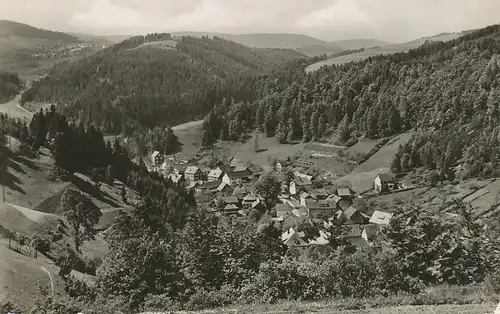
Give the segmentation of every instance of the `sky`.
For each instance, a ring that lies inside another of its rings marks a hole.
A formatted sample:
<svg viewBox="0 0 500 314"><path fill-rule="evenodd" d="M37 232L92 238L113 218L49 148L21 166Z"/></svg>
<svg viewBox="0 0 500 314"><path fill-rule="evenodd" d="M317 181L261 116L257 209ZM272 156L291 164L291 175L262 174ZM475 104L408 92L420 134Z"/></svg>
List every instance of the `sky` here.
<svg viewBox="0 0 500 314"><path fill-rule="evenodd" d="M401 42L444 32L453 32L477 28L500 23L500 0L0 0L0 18L29 24L41 28L67 32L77 32L98 35L124 34L128 35L145 34L151 32L197 31L235 33L300 33L326 40L336 40L354 38L374 38L395 42Z"/></svg>

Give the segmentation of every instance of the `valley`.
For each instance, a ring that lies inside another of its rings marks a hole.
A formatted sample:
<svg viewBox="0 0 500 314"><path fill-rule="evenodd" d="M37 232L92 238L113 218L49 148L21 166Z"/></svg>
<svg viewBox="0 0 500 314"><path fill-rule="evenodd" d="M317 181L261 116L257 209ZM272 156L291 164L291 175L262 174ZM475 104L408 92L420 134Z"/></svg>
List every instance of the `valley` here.
<svg viewBox="0 0 500 314"><path fill-rule="evenodd" d="M5 69L18 74L0 72L0 147L1 183L5 196L0 205L0 312L13 305L36 313L43 310L104 312L191 311L227 311L247 313L315 312L320 313L490 313L498 302L500 211L500 136L498 106L500 71L500 25L495 25L469 32L447 33L398 44L368 38L329 42L298 34L155 33L131 37L115 44L101 36L46 31L4 22L0 24L10 53L27 49L30 63L39 44L18 39L33 35L58 45L43 48L43 55L31 68L28 61L11 59ZM329 52L338 56L328 59L316 56Z"/></svg>

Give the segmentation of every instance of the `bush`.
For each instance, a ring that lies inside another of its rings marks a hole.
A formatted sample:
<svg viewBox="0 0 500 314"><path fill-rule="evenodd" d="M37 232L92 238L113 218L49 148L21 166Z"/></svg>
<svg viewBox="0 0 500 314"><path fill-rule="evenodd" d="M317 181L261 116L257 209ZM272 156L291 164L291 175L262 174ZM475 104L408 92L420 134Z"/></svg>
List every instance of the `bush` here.
<svg viewBox="0 0 500 314"><path fill-rule="evenodd" d="M177 311L181 310L181 305L176 301L171 299L168 295L164 294L160 295L155 295L149 294L145 299L141 307L141 311L164 311L162 312L169 311Z"/></svg>
<svg viewBox="0 0 500 314"><path fill-rule="evenodd" d="M192 295L187 303L186 302L185 308L191 311L196 310L200 310L210 308L216 308L228 305L234 303L237 299L238 295L236 290L229 286L224 286L219 290L206 292L205 290L199 291Z"/></svg>
<svg viewBox="0 0 500 314"><path fill-rule="evenodd" d="M50 251L51 247L51 240L46 237L39 235L34 235L31 240L31 243L34 249L42 253L46 253L46 252Z"/></svg>
<svg viewBox="0 0 500 314"><path fill-rule="evenodd" d="M498 294L500 293L500 270L497 269L489 274L488 274L486 278L485 277L484 285L487 290L488 291L493 293Z"/></svg>

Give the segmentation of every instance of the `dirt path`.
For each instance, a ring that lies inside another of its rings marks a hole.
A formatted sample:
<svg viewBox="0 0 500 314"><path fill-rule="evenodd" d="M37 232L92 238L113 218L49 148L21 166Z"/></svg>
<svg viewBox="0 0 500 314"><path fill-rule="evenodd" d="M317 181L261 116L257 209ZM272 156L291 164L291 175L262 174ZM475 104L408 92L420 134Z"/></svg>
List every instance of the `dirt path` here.
<svg viewBox="0 0 500 314"><path fill-rule="evenodd" d="M41 266L41 269L47 273L49 277L51 288L51 294L53 297L54 293L54 288L53 279L51 273L43 266Z"/></svg>

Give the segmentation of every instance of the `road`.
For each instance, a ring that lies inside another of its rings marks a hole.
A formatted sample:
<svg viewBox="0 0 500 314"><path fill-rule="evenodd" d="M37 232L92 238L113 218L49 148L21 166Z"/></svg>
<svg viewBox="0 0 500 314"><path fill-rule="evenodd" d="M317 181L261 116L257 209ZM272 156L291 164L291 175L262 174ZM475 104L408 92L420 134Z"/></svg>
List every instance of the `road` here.
<svg viewBox="0 0 500 314"><path fill-rule="evenodd" d="M16 96L16 97L9 101L3 104L0 104L0 113L4 113L8 115L12 118L27 119L29 122L34 114L20 106L21 94L20 94Z"/></svg>

